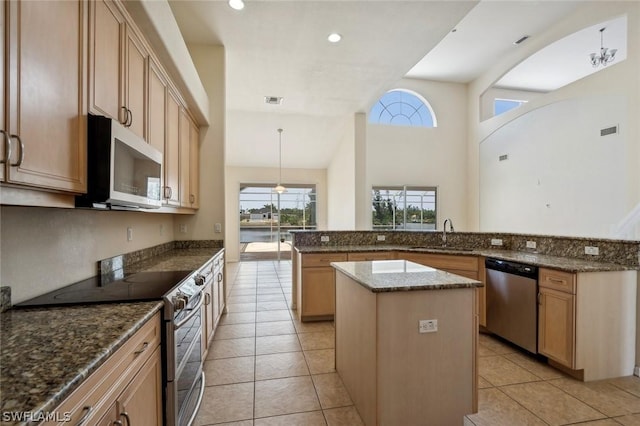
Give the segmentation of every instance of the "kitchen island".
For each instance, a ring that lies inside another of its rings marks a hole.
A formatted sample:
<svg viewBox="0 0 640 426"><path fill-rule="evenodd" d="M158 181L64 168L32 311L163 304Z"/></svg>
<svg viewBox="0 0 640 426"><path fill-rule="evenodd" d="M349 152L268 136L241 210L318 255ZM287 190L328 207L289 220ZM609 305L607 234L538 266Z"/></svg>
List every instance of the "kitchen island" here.
<svg viewBox="0 0 640 426"><path fill-rule="evenodd" d="M481 282L404 260L337 262L331 264L336 270L336 369L366 425L423 424L463 425L463 416L477 411L477 377L476 354L478 329L477 306L477 288L483 286Z"/></svg>

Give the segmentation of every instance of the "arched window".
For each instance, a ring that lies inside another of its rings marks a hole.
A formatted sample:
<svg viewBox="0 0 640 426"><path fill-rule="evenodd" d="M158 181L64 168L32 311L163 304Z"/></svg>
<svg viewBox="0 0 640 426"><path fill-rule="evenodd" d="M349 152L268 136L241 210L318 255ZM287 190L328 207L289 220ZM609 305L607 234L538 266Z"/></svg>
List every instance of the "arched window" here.
<svg viewBox="0 0 640 426"><path fill-rule="evenodd" d="M403 89L394 89L384 94L375 104L371 109L369 115L369 123L418 127L437 127L437 121L432 109L428 102L421 96L414 92Z"/></svg>

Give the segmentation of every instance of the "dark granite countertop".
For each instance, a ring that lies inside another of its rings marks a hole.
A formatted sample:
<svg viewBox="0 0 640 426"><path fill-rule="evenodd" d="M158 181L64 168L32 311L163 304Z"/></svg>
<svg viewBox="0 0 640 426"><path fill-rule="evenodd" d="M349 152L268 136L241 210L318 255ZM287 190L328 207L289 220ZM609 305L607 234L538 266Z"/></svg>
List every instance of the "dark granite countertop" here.
<svg viewBox="0 0 640 426"><path fill-rule="evenodd" d="M330 263L334 268L348 276L372 292L376 293L383 292L434 290L469 288L482 287L482 282L404 260L383 260L378 261L336 262Z"/></svg>
<svg viewBox="0 0 640 426"><path fill-rule="evenodd" d="M12 309L0 314L0 413L19 412L51 412L94 371L102 364L157 312L162 309L163 303L159 301L21 309Z"/></svg>
<svg viewBox="0 0 640 426"><path fill-rule="evenodd" d="M479 249L457 248L416 247L396 245L327 245L325 246L299 246L294 247L299 253L366 252L384 251L403 252L409 252L452 255L493 257L501 260L514 261L535 266L549 268L571 272L596 272L613 271L636 270L637 268L625 265L546 255L536 253L493 249Z"/></svg>

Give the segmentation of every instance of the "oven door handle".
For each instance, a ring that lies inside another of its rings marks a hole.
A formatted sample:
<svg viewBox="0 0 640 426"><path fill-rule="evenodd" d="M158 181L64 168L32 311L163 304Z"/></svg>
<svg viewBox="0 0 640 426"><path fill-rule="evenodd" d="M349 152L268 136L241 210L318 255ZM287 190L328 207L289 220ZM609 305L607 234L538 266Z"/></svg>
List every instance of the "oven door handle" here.
<svg viewBox="0 0 640 426"><path fill-rule="evenodd" d="M174 322L174 330L176 330L183 326L186 323L195 315L199 313L200 309L202 306L204 298L202 297L202 293L203 292L199 293L199 301L196 307L192 308L192 312L185 318L178 322Z"/></svg>

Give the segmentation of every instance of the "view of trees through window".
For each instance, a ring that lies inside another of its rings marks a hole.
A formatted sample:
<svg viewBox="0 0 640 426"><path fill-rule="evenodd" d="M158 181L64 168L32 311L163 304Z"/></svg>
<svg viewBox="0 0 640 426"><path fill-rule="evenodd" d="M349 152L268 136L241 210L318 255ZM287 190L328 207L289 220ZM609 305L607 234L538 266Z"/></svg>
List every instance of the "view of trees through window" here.
<svg viewBox="0 0 640 426"><path fill-rule="evenodd" d="M385 186L372 187L372 223L373 229L396 230L435 230L437 221L436 214L437 191L435 187Z"/></svg>
<svg viewBox="0 0 640 426"><path fill-rule="evenodd" d="M289 230L300 229L315 229L317 224L316 219L316 192L315 185L285 185L287 191L281 194L275 192L272 185L262 185L256 184L241 187L239 195L240 223L240 243L259 242L270 242L277 241L277 233L278 221L280 221L281 237L290 240Z"/></svg>

